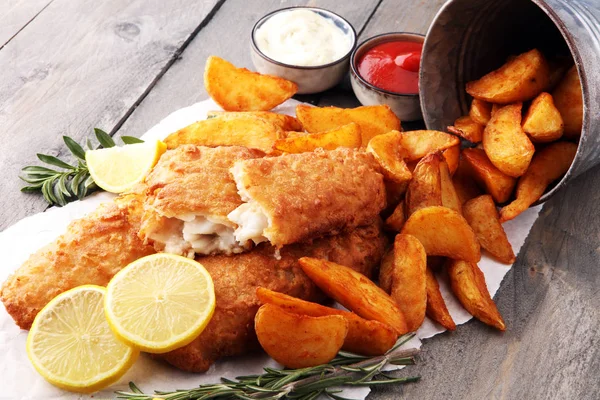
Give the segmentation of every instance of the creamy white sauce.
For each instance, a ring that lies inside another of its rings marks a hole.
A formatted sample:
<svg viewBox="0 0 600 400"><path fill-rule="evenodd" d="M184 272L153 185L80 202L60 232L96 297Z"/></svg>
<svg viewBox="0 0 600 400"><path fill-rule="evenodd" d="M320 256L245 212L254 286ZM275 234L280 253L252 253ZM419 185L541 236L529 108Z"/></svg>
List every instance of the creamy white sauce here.
<svg viewBox="0 0 600 400"><path fill-rule="evenodd" d="M334 24L332 20L324 17L311 10L296 9L275 14L266 21L255 33L256 44L260 51L270 58L283 63L298 66L315 66L324 65L340 59L352 48L352 38Z"/></svg>

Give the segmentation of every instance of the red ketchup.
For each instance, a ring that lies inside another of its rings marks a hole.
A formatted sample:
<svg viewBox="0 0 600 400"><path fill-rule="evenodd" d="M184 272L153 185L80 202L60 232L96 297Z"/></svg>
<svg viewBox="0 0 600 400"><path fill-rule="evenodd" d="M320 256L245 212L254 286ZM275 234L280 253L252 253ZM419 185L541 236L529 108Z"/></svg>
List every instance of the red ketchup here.
<svg viewBox="0 0 600 400"><path fill-rule="evenodd" d="M400 41L392 41L379 44L368 50L358 62L358 71L361 77L374 86L391 92L409 94L414 94L418 93L418 74L422 49L422 43Z"/></svg>

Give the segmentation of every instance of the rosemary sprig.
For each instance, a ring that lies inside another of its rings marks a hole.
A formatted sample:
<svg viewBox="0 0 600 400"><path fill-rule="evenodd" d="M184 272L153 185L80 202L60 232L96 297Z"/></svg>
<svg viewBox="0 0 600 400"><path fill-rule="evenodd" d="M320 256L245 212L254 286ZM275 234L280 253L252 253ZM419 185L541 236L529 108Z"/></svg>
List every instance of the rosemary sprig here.
<svg viewBox="0 0 600 400"><path fill-rule="evenodd" d="M409 377L393 378L382 372L383 367L388 364L401 365L414 365L414 356L418 353L418 349L398 349L402 345L410 340L415 334L409 334L401 337L393 348L384 355L370 358L346 352L340 352L330 363L308 368L296 369L283 369L265 368L263 374L238 377L234 380L221 378L221 383L213 384L205 384L193 389L168 392L157 391L153 394L145 394L131 381L129 385L131 391L116 391L117 398L131 400L150 400L154 399L175 400L241 399L246 400L270 400L285 399L312 400L321 395L325 395L335 400L348 400L338 395L341 391L337 387L345 385L352 386L371 386L408 383L418 381L420 377Z"/></svg>
<svg viewBox="0 0 600 400"><path fill-rule="evenodd" d="M62 206L76 199L80 200L98 189L90 175L85 159L85 150L79 143L67 136L63 136L64 143L75 158L75 163L72 165L51 155L43 154L37 154L38 159L44 163L61 169L54 169L42 166L27 166L22 169L19 178L29 184L21 188L22 192L41 192L44 198L49 204ZM114 147L117 143L104 131L95 127L94 132L99 144L96 148L88 138L85 144L89 150ZM124 135L121 139L124 144L142 143L141 139Z"/></svg>

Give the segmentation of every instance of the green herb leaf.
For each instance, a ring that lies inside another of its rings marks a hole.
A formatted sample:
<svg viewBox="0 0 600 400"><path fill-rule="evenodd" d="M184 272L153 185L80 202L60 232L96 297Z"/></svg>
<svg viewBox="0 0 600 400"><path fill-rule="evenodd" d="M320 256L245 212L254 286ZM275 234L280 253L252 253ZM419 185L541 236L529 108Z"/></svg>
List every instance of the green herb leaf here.
<svg viewBox="0 0 600 400"><path fill-rule="evenodd" d="M38 152L37 156L39 160L47 164L53 165L59 167L67 169L73 169L76 168L59 159L55 157L50 155L40 154Z"/></svg>
<svg viewBox="0 0 600 400"><path fill-rule="evenodd" d="M79 159L85 161L85 152L81 146L71 138L67 136L63 136L63 139L66 145L73 155Z"/></svg>
<svg viewBox="0 0 600 400"><path fill-rule="evenodd" d="M97 139L103 148L110 148L115 146L116 144L110 135L101 129L97 128L93 128Z"/></svg>
<svg viewBox="0 0 600 400"><path fill-rule="evenodd" d="M128 145L129 144L144 143L144 141L143 140L136 137L130 136L122 136L121 139L122 140L124 144Z"/></svg>

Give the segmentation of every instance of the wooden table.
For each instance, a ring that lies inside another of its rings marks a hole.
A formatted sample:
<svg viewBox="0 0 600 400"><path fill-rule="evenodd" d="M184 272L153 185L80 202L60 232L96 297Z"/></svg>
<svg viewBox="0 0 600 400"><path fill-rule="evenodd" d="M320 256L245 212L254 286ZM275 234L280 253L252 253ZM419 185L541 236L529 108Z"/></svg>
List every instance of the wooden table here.
<svg viewBox="0 0 600 400"><path fill-rule="evenodd" d="M289 0L3 0L0 4L0 149L1 187L0 206L0 231L22 218L47 208L41 196L20 194L19 169L36 162L35 152L67 155L61 137L66 134L80 141L93 135L92 128L97 126L115 135L141 135L170 112L208 97L203 86L202 70L208 54L220 55L240 66L250 67L249 36L253 23L270 10L299 4L323 7L343 15L353 24L361 39L388 31L424 32L443 0L313 0L309 1ZM600 399L600 329L600 221L599 169L592 170L547 203L496 298L509 328L505 334L498 333L475 321L426 341L418 363L410 372L423 376L421 383L374 390L372 399L418 398L431 399ZM346 86L329 92L300 99L317 105L358 104Z"/></svg>

